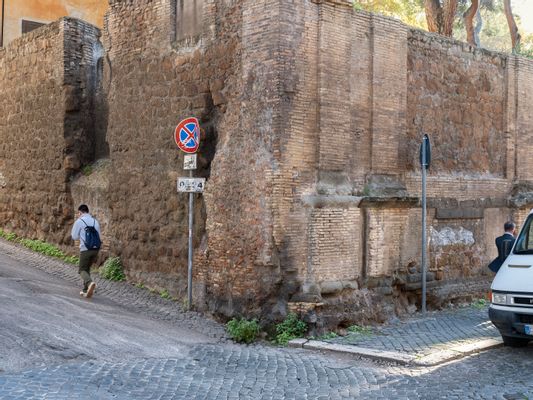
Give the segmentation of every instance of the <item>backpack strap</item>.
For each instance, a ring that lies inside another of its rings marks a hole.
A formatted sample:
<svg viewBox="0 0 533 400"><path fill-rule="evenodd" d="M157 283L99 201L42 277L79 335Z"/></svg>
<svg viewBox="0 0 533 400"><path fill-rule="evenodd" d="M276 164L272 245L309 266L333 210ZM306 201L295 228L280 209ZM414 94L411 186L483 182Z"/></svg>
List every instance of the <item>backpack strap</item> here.
<svg viewBox="0 0 533 400"><path fill-rule="evenodd" d="M86 248L87 246L86 241L83 239L81 233L80 236L80 240L82 240L85 246ZM86 227L88 227L87 223L81 218L79 219L84 223Z"/></svg>
<svg viewBox="0 0 533 400"><path fill-rule="evenodd" d="M81 218L79 219L87 226L85 227L89 227L85 221ZM95 218L93 218L93 226L92 226L94 229L95 225Z"/></svg>

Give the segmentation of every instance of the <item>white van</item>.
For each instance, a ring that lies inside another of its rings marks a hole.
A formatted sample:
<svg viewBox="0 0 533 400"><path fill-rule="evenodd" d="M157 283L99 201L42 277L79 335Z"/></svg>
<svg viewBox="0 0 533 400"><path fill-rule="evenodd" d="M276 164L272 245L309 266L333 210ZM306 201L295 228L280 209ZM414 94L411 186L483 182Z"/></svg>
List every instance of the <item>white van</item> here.
<svg viewBox="0 0 533 400"><path fill-rule="evenodd" d="M533 338L533 209L527 218L511 251L492 282L491 289L491 304L489 310L489 318L499 330L505 345L516 347L526 346Z"/></svg>

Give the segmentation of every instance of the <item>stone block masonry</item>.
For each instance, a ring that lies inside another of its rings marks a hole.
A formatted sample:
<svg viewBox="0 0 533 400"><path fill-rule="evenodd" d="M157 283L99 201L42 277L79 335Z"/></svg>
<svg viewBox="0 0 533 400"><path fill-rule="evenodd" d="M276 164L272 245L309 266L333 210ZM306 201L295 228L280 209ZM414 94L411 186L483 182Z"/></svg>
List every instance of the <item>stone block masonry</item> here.
<svg viewBox="0 0 533 400"><path fill-rule="evenodd" d="M91 112L91 76L94 65L93 50L98 43L99 30L83 21L65 18L21 37L0 50L0 173L2 180L0 187L0 225L3 229L25 236L44 239L63 245L70 243L69 234L65 228L73 219L74 211L69 188L70 179L76 171L93 157L93 142L89 116Z"/></svg>
<svg viewBox="0 0 533 400"><path fill-rule="evenodd" d="M531 205L530 130L532 61L488 52L442 37L414 30L393 19L355 11L348 0L253 0L197 1L187 9L181 0L111 0L100 45L98 30L77 20L62 20L22 38L0 52L1 109L0 122L0 226L65 245L75 202L88 201L104 223L109 254L121 256L128 278L183 299L186 292L187 246L187 197L176 193L176 178L183 175L183 157L171 139L176 124L185 117L197 116L202 128L198 175L207 179L205 194L196 197L194 240L195 269L193 295L196 307L228 317L241 315L280 319L291 309L299 309L316 329L379 320L415 309L420 304L420 175L417 150L423 133L431 135L434 161L428 175L430 259L430 307L482 296L489 284L488 263L495 253L493 241L508 218L521 223ZM87 177L76 174L89 163L96 171ZM192 12L195 21L182 21Z"/></svg>

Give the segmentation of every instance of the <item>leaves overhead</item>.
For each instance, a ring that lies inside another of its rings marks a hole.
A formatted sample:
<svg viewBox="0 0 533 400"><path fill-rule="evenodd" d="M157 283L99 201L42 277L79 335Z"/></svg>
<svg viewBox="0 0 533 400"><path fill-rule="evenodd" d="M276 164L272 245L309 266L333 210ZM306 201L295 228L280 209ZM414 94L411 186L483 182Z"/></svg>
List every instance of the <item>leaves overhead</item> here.
<svg viewBox="0 0 533 400"><path fill-rule="evenodd" d="M512 44L510 31L504 8L504 2L509 2L512 6L512 0L477 0L478 5L476 14L467 14L476 8L473 0L354 0L354 8L394 17L413 27L445 34L449 32L455 38L463 41L474 42L480 47L498 51L510 52L514 50L520 54L528 56L533 55L533 35L524 33L520 17L512 13L517 29L521 36L515 39L515 45ZM426 13L428 7L432 7L430 12L434 11L437 19L428 21ZM445 9L448 13L455 7L453 18L444 23ZM467 28L471 30L467 36ZM431 29L428 25L434 24ZM472 22L471 28L467 25Z"/></svg>

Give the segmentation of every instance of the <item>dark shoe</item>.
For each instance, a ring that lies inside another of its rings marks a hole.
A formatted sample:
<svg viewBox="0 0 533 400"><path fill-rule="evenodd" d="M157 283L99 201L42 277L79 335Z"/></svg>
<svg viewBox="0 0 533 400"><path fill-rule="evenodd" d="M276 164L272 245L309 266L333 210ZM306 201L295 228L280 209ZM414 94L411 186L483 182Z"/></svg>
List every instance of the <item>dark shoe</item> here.
<svg viewBox="0 0 533 400"><path fill-rule="evenodd" d="M88 289L85 297L89 298L92 297L93 294L96 288L96 284L93 282L91 282L88 287Z"/></svg>

